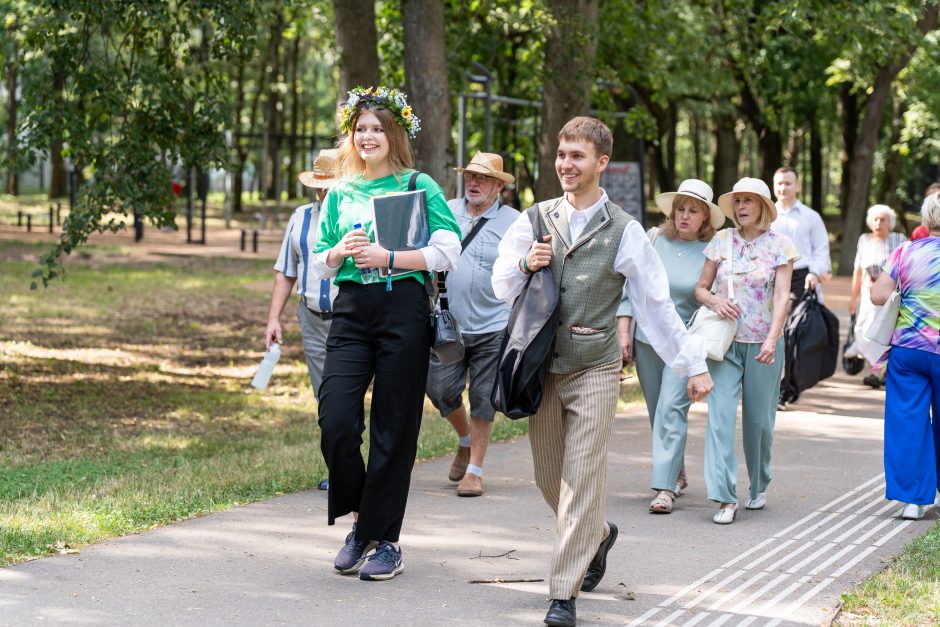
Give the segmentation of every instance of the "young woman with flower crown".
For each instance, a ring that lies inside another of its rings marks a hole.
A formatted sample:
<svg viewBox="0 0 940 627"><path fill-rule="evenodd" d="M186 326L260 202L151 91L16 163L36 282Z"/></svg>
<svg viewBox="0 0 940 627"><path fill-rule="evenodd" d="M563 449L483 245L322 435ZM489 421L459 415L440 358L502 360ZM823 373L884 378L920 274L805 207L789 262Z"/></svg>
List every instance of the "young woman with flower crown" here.
<svg viewBox="0 0 940 627"><path fill-rule="evenodd" d="M342 574L358 574L362 580L388 580L403 571L402 551L398 544L416 451L429 361L430 339L430 303L424 286L425 272L451 270L460 254L459 228L445 201L443 189L426 174L418 174L415 188L425 191L431 235L428 247L412 251L388 251L370 240L370 197L407 190L413 162L409 141L420 129L420 122L398 90L380 87L349 91L349 100L340 108L340 130L346 135L339 143L339 167L344 179L332 188L325 199L312 269L323 278L334 277L339 290L333 306L333 316L319 401L321 449L329 470L328 525L337 518L353 512L356 521L333 565ZM373 382L368 461L365 465L360 452L364 427L364 399L369 383ZM392 267L414 271L395 275L389 291L384 280L371 283L363 269Z"/></svg>

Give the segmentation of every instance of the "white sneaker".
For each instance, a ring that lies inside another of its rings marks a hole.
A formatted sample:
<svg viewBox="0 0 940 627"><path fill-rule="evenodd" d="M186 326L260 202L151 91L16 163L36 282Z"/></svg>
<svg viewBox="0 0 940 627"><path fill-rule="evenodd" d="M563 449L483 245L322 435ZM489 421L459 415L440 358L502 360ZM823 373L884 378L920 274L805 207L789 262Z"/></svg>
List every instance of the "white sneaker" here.
<svg viewBox="0 0 940 627"><path fill-rule="evenodd" d="M927 510L927 506L912 504L905 504L900 513L900 518L906 520L919 520L923 518Z"/></svg>
<svg viewBox="0 0 940 627"><path fill-rule="evenodd" d="M745 501L745 509L756 510L762 509L766 505L767 499L766 490L765 492L761 492L752 500L749 495L746 496Z"/></svg>
<svg viewBox="0 0 940 627"><path fill-rule="evenodd" d="M722 525L727 525L733 523L734 520L739 507L735 503L731 508L720 508L713 516L713 522Z"/></svg>

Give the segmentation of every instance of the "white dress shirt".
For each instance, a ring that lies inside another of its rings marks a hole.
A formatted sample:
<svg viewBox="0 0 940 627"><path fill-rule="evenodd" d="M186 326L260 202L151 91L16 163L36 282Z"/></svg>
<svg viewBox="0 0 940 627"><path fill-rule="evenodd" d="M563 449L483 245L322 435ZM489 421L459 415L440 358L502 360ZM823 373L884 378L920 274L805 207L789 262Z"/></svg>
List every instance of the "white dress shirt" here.
<svg viewBox="0 0 940 627"><path fill-rule="evenodd" d="M789 210L784 210L780 202L776 204L778 214L771 226L772 231L788 236L798 250L800 257L794 264L794 269L806 269L811 273L820 276L831 271L829 240L825 225L819 213L808 207L797 199Z"/></svg>
<svg viewBox="0 0 940 627"><path fill-rule="evenodd" d="M626 286L633 308L633 314L646 333L649 342L667 365L680 377L697 375L707 372L705 341L689 333L676 312L669 295L668 278L659 256L653 249L641 224L632 219L624 230L615 259L613 269L627 279ZM494 264L492 280L495 296L511 304L523 289L527 277L519 267L519 259L527 254L535 237L528 217L523 211L508 230L499 245L499 256ZM572 240L576 241L591 218L609 200L604 190L598 202L583 210L578 210L563 199L562 204L566 211Z"/></svg>

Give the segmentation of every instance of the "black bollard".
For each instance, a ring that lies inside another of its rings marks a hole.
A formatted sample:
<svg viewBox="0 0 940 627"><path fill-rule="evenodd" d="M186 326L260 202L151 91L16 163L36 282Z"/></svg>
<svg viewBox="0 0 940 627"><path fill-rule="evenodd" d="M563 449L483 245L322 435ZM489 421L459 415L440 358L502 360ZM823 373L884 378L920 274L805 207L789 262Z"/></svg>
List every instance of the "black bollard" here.
<svg viewBox="0 0 940 627"><path fill-rule="evenodd" d="M22 227L22 224L23 214L22 210L18 210L17 215L17 227Z"/></svg>
<svg viewBox="0 0 940 627"><path fill-rule="evenodd" d="M258 231L254 229L252 236L252 252L257 253L258 251Z"/></svg>
<svg viewBox="0 0 940 627"><path fill-rule="evenodd" d="M27 221L27 232L31 232L32 224L31 225L32 219L31 213L26 215Z"/></svg>
<svg viewBox="0 0 940 627"><path fill-rule="evenodd" d="M56 224L57 226L61 226L61 202L57 202L56 205L56 210L55 214L56 220Z"/></svg>
<svg viewBox="0 0 940 627"><path fill-rule="evenodd" d="M247 231L244 229L241 230L240 243L240 249L243 253L246 249L246 247Z"/></svg>
<svg viewBox="0 0 940 627"><path fill-rule="evenodd" d="M54 223L54 208L50 205L49 212L49 233L53 233Z"/></svg>

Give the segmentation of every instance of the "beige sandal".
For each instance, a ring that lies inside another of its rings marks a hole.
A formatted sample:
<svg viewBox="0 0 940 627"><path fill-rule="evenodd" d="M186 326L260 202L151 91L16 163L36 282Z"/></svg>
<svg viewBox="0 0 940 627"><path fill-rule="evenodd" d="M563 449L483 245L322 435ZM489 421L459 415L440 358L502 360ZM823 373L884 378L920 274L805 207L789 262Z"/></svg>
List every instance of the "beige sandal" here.
<svg viewBox="0 0 940 627"><path fill-rule="evenodd" d="M649 513L660 514L670 514L672 511L675 498L675 493L661 489L650 504L649 509Z"/></svg>
<svg viewBox="0 0 940 627"><path fill-rule="evenodd" d="M676 483L675 493L676 497L682 496L683 491L688 487L688 483L684 465L679 471Z"/></svg>

